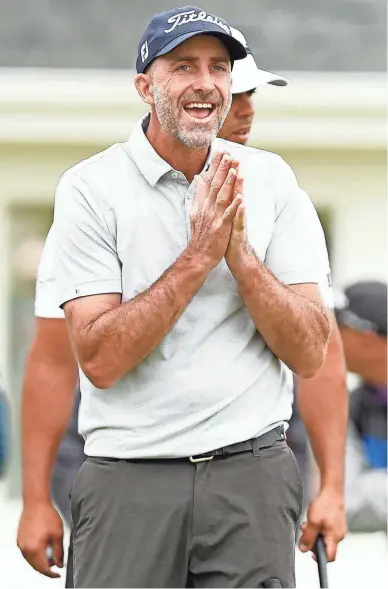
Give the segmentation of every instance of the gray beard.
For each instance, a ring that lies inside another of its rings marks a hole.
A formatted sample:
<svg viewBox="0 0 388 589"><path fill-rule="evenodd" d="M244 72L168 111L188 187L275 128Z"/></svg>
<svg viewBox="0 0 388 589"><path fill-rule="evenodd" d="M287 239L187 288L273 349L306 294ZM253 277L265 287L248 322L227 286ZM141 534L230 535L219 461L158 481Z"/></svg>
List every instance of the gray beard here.
<svg viewBox="0 0 388 589"><path fill-rule="evenodd" d="M158 85L154 83L153 88L153 95L156 114L163 131L189 148L198 148L209 147L218 134L229 112L232 102L232 96L230 92L228 103L225 109L214 128L205 129L200 123L193 122L185 125L180 125L179 121L175 115L172 103L167 93Z"/></svg>

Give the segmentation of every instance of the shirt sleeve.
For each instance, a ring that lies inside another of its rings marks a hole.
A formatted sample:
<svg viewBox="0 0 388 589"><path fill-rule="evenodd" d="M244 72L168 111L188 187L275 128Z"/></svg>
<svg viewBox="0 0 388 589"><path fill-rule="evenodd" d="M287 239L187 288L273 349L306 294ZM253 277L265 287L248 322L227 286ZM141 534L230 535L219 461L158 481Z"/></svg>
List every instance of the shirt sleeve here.
<svg viewBox="0 0 388 589"><path fill-rule="evenodd" d="M331 281L331 272L329 268L328 273L319 280L318 285L323 304L329 309L334 309L334 294Z"/></svg>
<svg viewBox="0 0 388 589"><path fill-rule="evenodd" d="M64 319L64 312L59 306L56 280L55 275L55 253L54 230L52 226L47 236L39 264L37 274L35 296L35 316L43 318L55 318Z"/></svg>
<svg viewBox="0 0 388 589"><path fill-rule="evenodd" d="M273 171L276 184L276 217L273 235L265 257L265 263L275 276L286 284L315 283L319 285L323 299L326 304L330 301L330 267L324 233L314 206L307 193L300 189L296 178L290 166L279 157L277 169Z"/></svg>
<svg viewBox="0 0 388 589"><path fill-rule="evenodd" d="M70 300L91 295L111 293L122 293L121 266L116 247L116 238L109 229L105 217L98 201L85 181L73 174L66 173L62 178L58 186L55 199L54 217L56 252L55 259L56 263L58 300L61 306Z"/></svg>

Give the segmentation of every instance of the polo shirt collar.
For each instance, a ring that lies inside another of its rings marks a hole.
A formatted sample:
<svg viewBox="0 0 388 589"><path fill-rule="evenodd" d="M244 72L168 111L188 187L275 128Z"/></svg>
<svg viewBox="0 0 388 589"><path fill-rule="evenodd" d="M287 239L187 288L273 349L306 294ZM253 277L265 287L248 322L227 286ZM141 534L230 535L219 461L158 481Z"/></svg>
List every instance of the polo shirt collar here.
<svg viewBox="0 0 388 589"><path fill-rule="evenodd" d="M155 187L160 178L172 169L170 165L158 155L148 140L145 134L149 121L150 113L146 113L136 124L126 144L126 147L138 169L151 186Z"/></svg>
<svg viewBox="0 0 388 589"><path fill-rule="evenodd" d="M162 177L173 169L167 162L158 155L147 138L145 134L150 118L150 113L146 113L136 124L125 146L139 170L151 187L155 187L158 182ZM211 143L208 157L204 167L204 171L208 168L212 155L214 152L216 140Z"/></svg>

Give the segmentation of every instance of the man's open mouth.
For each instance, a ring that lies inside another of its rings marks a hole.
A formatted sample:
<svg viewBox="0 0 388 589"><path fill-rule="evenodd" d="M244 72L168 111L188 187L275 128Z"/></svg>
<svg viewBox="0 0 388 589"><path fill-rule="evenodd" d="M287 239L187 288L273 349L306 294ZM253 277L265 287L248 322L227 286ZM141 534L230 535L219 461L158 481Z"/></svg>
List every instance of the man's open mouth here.
<svg viewBox="0 0 388 589"><path fill-rule="evenodd" d="M210 116L213 112L215 108L215 105L209 102L190 102L184 106L185 111L193 118L198 119L204 119Z"/></svg>

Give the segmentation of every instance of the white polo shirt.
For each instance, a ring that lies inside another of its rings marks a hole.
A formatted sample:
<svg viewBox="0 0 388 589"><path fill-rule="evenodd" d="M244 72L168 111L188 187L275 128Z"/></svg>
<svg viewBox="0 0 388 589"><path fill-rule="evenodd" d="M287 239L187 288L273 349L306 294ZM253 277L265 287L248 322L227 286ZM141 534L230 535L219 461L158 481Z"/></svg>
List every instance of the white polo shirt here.
<svg viewBox="0 0 388 589"><path fill-rule="evenodd" d="M237 285L224 260L213 270L162 343L139 365L108 390L96 389L80 369L81 391L80 430L85 439L85 454L126 458L185 457L254 437L291 418L292 394L287 382L288 369L273 355L256 329L238 293ZM54 261L59 305L78 297L111 292L121 293L123 304L151 286L185 249L190 239L190 210L194 188L183 175L158 156L147 139L140 121L127 143L118 144L78 164L62 176L55 198L54 237L56 251ZM217 139L210 150L228 150L240 163L240 170L245 179L244 188L248 238L256 253L279 279L287 284L318 282L330 272L323 232L314 208L308 196L299 187L292 169L277 155Z"/></svg>

